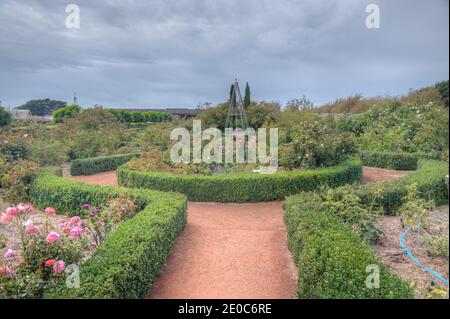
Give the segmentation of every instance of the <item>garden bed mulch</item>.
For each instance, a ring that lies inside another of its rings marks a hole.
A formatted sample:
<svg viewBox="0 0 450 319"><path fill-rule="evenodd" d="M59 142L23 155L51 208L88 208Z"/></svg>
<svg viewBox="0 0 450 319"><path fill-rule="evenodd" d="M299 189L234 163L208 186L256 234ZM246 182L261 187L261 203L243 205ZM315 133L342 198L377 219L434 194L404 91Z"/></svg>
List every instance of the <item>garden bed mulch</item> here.
<svg viewBox="0 0 450 319"><path fill-rule="evenodd" d="M363 170L363 178L362 183L365 184L372 182L378 182L390 180L394 180L402 177L412 172L413 171L405 171L385 169L380 168L368 167L364 167Z"/></svg>
<svg viewBox="0 0 450 319"><path fill-rule="evenodd" d="M384 235L375 247L376 253L389 268L394 273L407 280L416 284L416 298L426 298L431 287L440 287L448 291L448 286L435 278L421 267L416 264L404 253L400 245L400 237L404 230L401 225L401 221L399 216L385 216L377 223L384 230ZM407 236L405 243L414 256L418 258L422 264L436 272L440 275L447 279L449 278L449 262L448 257L441 256L437 257L433 257L429 256L424 245L425 235L423 232L411 232ZM432 213L433 217L432 225L430 226L429 233L433 236L440 234L448 238L449 232L449 223L448 206L441 206Z"/></svg>

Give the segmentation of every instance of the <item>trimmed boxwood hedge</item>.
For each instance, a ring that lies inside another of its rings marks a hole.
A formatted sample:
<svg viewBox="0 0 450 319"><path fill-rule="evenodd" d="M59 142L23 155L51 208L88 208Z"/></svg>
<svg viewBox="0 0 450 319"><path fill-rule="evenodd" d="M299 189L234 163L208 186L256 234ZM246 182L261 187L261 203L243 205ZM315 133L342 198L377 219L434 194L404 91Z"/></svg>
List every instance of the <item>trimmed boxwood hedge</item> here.
<svg viewBox="0 0 450 319"><path fill-rule="evenodd" d="M395 215L397 210L403 203L403 199L406 194L406 186L413 183L417 184L419 191L425 199L433 199L437 205L448 203L448 192L445 180L445 177L448 173L448 163L434 160L419 160L417 170L399 179L391 181L386 181L378 183L371 183L357 187L354 192L361 198L363 203L370 204L374 198L374 192L381 189L382 197L378 198L374 203L384 208L385 215Z"/></svg>
<svg viewBox="0 0 450 319"><path fill-rule="evenodd" d="M414 298L414 291L407 283L389 271L372 250L361 238L346 225L340 222L338 218L325 211L320 204L320 200L315 193L303 193L296 196L289 197L284 204L285 214L285 222L287 226L288 238L288 245L293 255L299 274L297 294L299 298L325 298L348 299L374 298L378 299L385 298ZM367 275L366 270L368 265L378 265L380 272L380 288L372 289L367 288L366 283Z"/></svg>
<svg viewBox="0 0 450 319"><path fill-rule="evenodd" d="M298 296L302 298L413 298L414 294L412 289L403 281L389 272L387 268L380 262L371 249L360 237L320 205L321 199L318 193L305 192L294 196L288 197L284 203L285 215L285 222L288 233L288 245L295 259L299 273ZM374 204L383 208L386 215L395 215L398 209L403 203L407 185L415 183L423 197L433 199L437 205L448 203L448 194L444 178L448 173L448 163L429 160L419 160L418 165L418 170L397 180L353 186L355 194L361 198L362 203L369 205L373 203L375 193L381 190L382 196ZM366 274L364 269L371 264L377 264L380 268L380 289L367 289L365 285Z"/></svg>
<svg viewBox="0 0 450 319"><path fill-rule="evenodd" d="M44 297L49 298L139 298L145 296L150 290L154 281L157 277L173 244L186 223L187 198L183 195L174 193L165 193L154 191L89 185L55 176L40 174L33 179L31 190L32 203L41 208L49 206L55 207L59 212L66 212L71 215L78 214L83 203L87 202L93 206L99 206L104 204L109 200L121 195L131 198L141 210L134 217L123 222L112 232L101 246L95 251L94 255L80 265L80 289L68 289L62 281L55 290L48 292Z"/></svg>
<svg viewBox="0 0 450 319"><path fill-rule="evenodd" d="M134 157L138 156L138 154L133 153L131 154L125 154L106 156L91 158L81 159L75 160L71 162L70 172L72 176L81 175L91 175L97 173L114 170L121 165L125 164L129 161Z"/></svg>
<svg viewBox="0 0 450 319"><path fill-rule="evenodd" d="M410 153L403 153L381 152L360 152L360 157L363 162L366 166L390 169L403 170L416 170L418 161L420 157L416 154Z"/></svg>
<svg viewBox="0 0 450 319"><path fill-rule="evenodd" d="M429 159L440 160L443 154L439 153L432 153L428 154L424 153L417 153L395 152L381 152L365 151L361 151L359 154L362 161L365 166L401 170L416 170L418 167L418 163L420 159Z"/></svg>
<svg viewBox="0 0 450 319"><path fill-rule="evenodd" d="M335 187L354 182L360 182L362 175L362 162L358 159L350 159L337 166L312 170L303 170L283 172L273 174L241 173L226 175L207 176L193 175L183 175L165 172L158 172L134 170L125 165L121 166L117 170L118 181L120 185L136 188L145 188L163 191L173 191L185 194L192 201L239 202L250 202L269 201L283 199L287 196L304 191L314 190L323 185Z"/></svg>

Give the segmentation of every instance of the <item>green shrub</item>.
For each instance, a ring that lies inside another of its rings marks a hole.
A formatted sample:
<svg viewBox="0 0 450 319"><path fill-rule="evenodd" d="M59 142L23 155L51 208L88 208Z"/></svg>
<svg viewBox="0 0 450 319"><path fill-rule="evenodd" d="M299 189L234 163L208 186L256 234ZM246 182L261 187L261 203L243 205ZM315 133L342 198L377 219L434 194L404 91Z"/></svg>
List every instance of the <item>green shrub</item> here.
<svg viewBox="0 0 450 319"><path fill-rule="evenodd" d="M7 112L4 107L0 105L0 127L5 126L9 124L10 124L11 120L11 113Z"/></svg>
<svg viewBox="0 0 450 319"><path fill-rule="evenodd" d="M409 153L393 152L376 152L362 151L359 155L365 166L391 169L402 170L416 170L418 161L420 157L418 154Z"/></svg>
<svg viewBox="0 0 450 319"><path fill-rule="evenodd" d="M163 193L154 191L90 185L41 173L33 179L31 194L32 202L38 207L52 206L60 212L66 212L70 215L80 214L82 204L87 203L99 207L106 204L109 200L123 196L131 199L141 211L132 218L125 221L118 226L95 252L93 256L80 265L80 288L74 289L67 289L64 281L53 291L48 292L45 297L50 298L139 298L144 296L150 289L166 259L172 245L186 223L186 213L187 201L185 196L173 193Z"/></svg>
<svg viewBox="0 0 450 319"><path fill-rule="evenodd" d="M132 111L124 110L108 109L108 111L112 113L120 122L125 123L138 123L161 122L168 122L173 120L173 116L170 113L151 111Z"/></svg>
<svg viewBox="0 0 450 319"><path fill-rule="evenodd" d="M328 197L323 194L310 192L305 192L287 198L284 204L286 225L288 234L288 245L295 259L299 273L298 295L302 298L413 298L414 294L411 288L404 282L396 276L391 274L388 270L379 260L363 240L360 234L352 230L353 222L347 222L359 216L342 216L341 212L333 211L333 206L326 202ZM427 201L432 199L437 206L448 202L448 194L444 178L448 171L448 163L430 160L419 160L416 171L397 180L349 187L341 187L333 190L333 194L341 195L350 193L360 199L352 201L358 205L357 213L363 208L380 209L382 214L389 215L398 214L399 209L407 199L408 189L414 185L417 196ZM380 289L367 289L365 285L366 273L366 267L371 264L380 266Z"/></svg>
<svg viewBox="0 0 450 319"><path fill-rule="evenodd" d="M25 160L29 158L29 153L30 153L28 148L27 145L21 142L16 142L18 143L7 143L3 144L0 148L0 154L4 155L6 161L9 162L23 160Z"/></svg>
<svg viewBox="0 0 450 319"><path fill-rule="evenodd" d="M80 106L76 104L72 104L56 110L52 113L53 119L55 123L61 123L63 122L65 118L71 117L81 112L82 110Z"/></svg>
<svg viewBox="0 0 450 319"><path fill-rule="evenodd" d="M400 170L417 170L419 159L427 159L442 160L443 154L439 152L424 153L388 152L379 152L363 151L359 153L360 157L364 164L366 166L391 169Z"/></svg>
<svg viewBox="0 0 450 319"><path fill-rule="evenodd" d="M314 190L324 185L335 187L361 180L362 172L362 163L356 159L350 159L334 167L311 170L301 170L282 172L273 174L239 173L224 175L203 176L197 175L184 175L166 172L158 172L135 170L123 165L117 169L117 173L119 184L127 187L146 188L163 191L172 191L185 194L191 201L241 202L249 202L268 201L282 199L289 195L295 194L301 191L307 191Z"/></svg>
<svg viewBox="0 0 450 319"><path fill-rule="evenodd" d="M448 193L444 177L448 174L448 164L444 162L429 160L419 160L417 170L397 180L391 181L386 181L378 183L372 183L356 187L355 192L361 199L363 203L370 204L373 200L374 196L374 192L381 188L381 195L376 199L375 204L383 208L385 215L395 215L403 203L407 192L407 185L413 184L417 184L419 194L426 200L432 199L437 206L448 202Z"/></svg>
<svg viewBox="0 0 450 319"><path fill-rule="evenodd" d="M355 140L351 133L341 132L335 127L332 119L324 119L318 118L314 121L305 121L293 126L289 133L290 143L281 145L280 150L280 163L283 167L291 169L298 168L316 168L334 166L341 162L350 155L356 154L357 149Z"/></svg>
<svg viewBox="0 0 450 319"><path fill-rule="evenodd" d="M89 175L101 172L110 171L114 170L121 165L122 165L131 160L134 157L139 155L137 154L122 154L120 155L115 155L75 160L71 162L70 174L74 176L77 175Z"/></svg>
<svg viewBox="0 0 450 319"><path fill-rule="evenodd" d="M395 275L391 274L387 268L377 257L367 244L348 226L344 224L335 216L326 211L320 203L320 197L314 193L304 193L288 198L284 204L285 214L285 221L288 232L288 245L293 255L299 272L298 291L298 298L338 298L343 299L366 298L414 298L414 293L408 284ZM371 289L367 288L366 281L368 274L366 270L369 265L378 265L380 272L380 283L379 288Z"/></svg>

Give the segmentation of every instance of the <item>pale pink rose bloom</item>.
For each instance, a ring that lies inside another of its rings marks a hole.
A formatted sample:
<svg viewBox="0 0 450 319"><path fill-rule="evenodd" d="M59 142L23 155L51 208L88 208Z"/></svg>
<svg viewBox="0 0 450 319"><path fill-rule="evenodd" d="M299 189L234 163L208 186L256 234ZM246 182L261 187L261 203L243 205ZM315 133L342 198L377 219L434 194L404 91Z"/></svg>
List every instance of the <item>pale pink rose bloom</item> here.
<svg viewBox="0 0 450 319"><path fill-rule="evenodd" d="M38 233L39 231L38 227L37 227L32 224L31 224L27 226L26 225L25 232L28 234Z"/></svg>
<svg viewBox="0 0 450 319"><path fill-rule="evenodd" d="M29 212L34 212L35 210L35 209L31 204L27 204L26 206L25 204L25 209Z"/></svg>
<svg viewBox="0 0 450 319"><path fill-rule="evenodd" d="M84 231L81 227L77 226L73 227L70 231L70 235L74 238L80 237L83 231Z"/></svg>
<svg viewBox="0 0 450 319"><path fill-rule="evenodd" d="M54 215L56 214L56 210L54 208L48 207L44 210L48 215Z"/></svg>
<svg viewBox="0 0 450 319"><path fill-rule="evenodd" d="M6 275L8 277L13 277L14 273L14 271L6 265L0 267L0 276L2 275Z"/></svg>
<svg viewBox="0 0 450 319"><path fill-rule="evenodd" d="M27 206L23 204L20 204L16 206L18 212L21 213L25 213L27 209Z"/></svg>
<svg viewBox="0 0 450 319"><path fill-rule="evenodd" d="M55 242L60 239L60 235L57 232L53 231L49 233L46 239L47 243L51 244Z"/></svg>
<svg viewBox="0 0 450 319"><path fill-rule="evenodd" d="M5 252L4 257L6 259L14 258L16 256L16 252L14 250L10 249L9 249Z"/></svg>
<svg viewBox="0 0 450 319"><path fill-rule="evenodd" d="M69 222L69 226L71 226L77 224L81 220L79 216L75 216L71 218L70 218Z"/></svg>
<svg viewBox="0 0 450 319"><path fill-rule="evenodd" d="M11 222L12 221L14 216L13 215L9 215L5 213L0 216L0 222L3 223Z"/></svg>
<svg viewBox="0 0 450 319"><path fill-rule="evenodd" d="M6 210L6 214L11 216L15 216L16 215L18 210L16 208L12 207L8 207Z"/></svg>
<svg viewBox="0 0 450 319"><path fill-rule="evenodd" d="M25 227L31 225L33 225L33 221L29 219L24 223L24 225Z"/></svg>
<svg viewBox="0 0 450 319"><path fill-rule="evenodd" d="M53 270L55 273L59 273L64 271L65 267L65 262L61 260L56 262L55 263L53 266Z"/></svg>

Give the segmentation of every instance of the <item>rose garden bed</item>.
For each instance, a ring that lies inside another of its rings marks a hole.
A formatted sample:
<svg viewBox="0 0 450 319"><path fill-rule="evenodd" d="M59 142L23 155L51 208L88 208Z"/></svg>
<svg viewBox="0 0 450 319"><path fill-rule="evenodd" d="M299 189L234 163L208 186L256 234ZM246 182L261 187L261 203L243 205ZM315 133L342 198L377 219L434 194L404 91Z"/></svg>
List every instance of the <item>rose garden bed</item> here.
<svg viewBox="0 0 450 319"><path fill-rule="evenodd" d="M186 223L186 198L179 194L122 188L94 186L61 178L48 171L41 173L34 177L30 192L31 200L37 208L53 207L56 212L64 212L68 223L77 218L77 223L84 223L83 219L97 218L90 211L82 208L83 203L89 202L92 207L105 207L109 202L123 198L131 200L136 207L137 213L120 220L101 240L95 236L90 237L96 244L96 252L75 258L53 260L53 256L63 256L53 243L67 243L66 256L74 251L72 245L79 245L73 239L73 227L64 232L65 225L58 223L59 217L53 217L44 230L38 230L25 236L35 236L40 248L36 250L42 256L31 259L37 263L37 270L31 273L34 276L40 276L37 289L32 297L59 298L135 298L142 297L149 291L165 260L173 243ZM63 273L66 263L79 264L80 288L67 286ZM5 257L7 276L2 280L14 280L12 267L22 267L15 258L18 252L11 250ZM30 205L30 211L16 215L20 220L18 227L19 233L27 233L27 216L32 218ZM11 222L12 209L2 214L2 221ZM59 266L54 277L50 266L57 262ZM46 274L42 278L40 269L46 270ZM86 225L76 224L66 226L79 226L84 228ZM85 231L94 229L95 225L89 226ZM14 283L14 289L21 285ZM22 295L7 297L28 297ZM47 284L52 277L51 286ZM38 227L37 219L34 226ZM108 219L112 216L107 216L103 219Z"/></svg>
<svg viewBox="0 0 450 319"><path fill-rule="evenodd" d="M426 209L422 207L408 207L416 202L421 203L431 199L435 205L448 203L448 193L444 178L448 171L448 163L422 160L418 163L418 170L397 180L335 189L327 193L315 192L305 192L288 198L284 204L285 212L285 221L288 232L288 244L297 265L299 273L298 296L302 298L412 298L416 295L414 289L396 274L403 275L391 267L386 266L369 243L381 235L374 224L379 215L394 216L403 211L407 213L414 210L423 213ZM380 289L370 289L366 284L368 265L376 265L380 271ZM412 186L415 196L411 198L409 192ZM407 276L400 276L406 279L412 279Z"/></svg>

